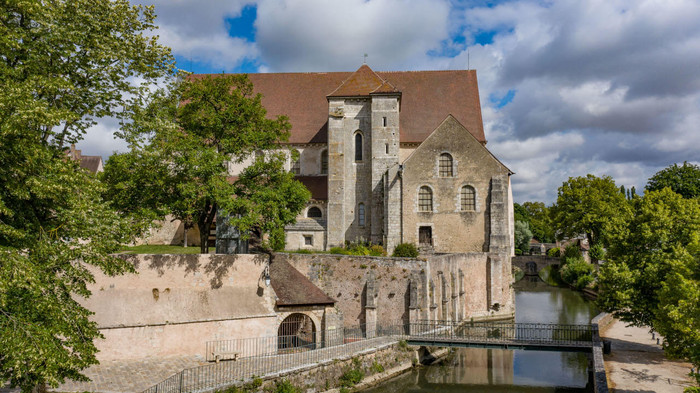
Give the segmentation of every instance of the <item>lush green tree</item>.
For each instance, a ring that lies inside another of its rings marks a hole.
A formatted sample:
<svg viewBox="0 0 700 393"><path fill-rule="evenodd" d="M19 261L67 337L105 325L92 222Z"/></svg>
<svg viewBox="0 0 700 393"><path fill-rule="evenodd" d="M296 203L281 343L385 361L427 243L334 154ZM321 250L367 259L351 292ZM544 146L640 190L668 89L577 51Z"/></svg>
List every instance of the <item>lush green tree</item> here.
<svg viewBox="0 0 700 393"><path fill-rule="evenodd" d="M67 378L82 380L81 369L96 363L94 339L100 336L95 323L89 321L90 312L79 305L75 298L90 296L87 286L92 280L95 269L114 275L130 270L131 266L110 254L143 230L142 223L113 210L101 200L102 187L95 177L85 172L66 157L64 146L80 140L96 118L112 115L129 116L127 96L136 99L142 90L157 79L173 71L168 49L158 45L148 31L154 28L152 8L133 6L123 0L99 2L85 0L53 1L24 0L0 2L0 106L0 262L0 381L8 381L26 392L45 384L56 386Z"/></svg>
<svg viewBox="0 0 700 393"><path fill-rule="evenodd" d="M246 235L252 232L259 235L265 249L278 249L284 245L284 226L293 222L309 197L308 191L288 173L284 170L284 154L269 153L279 147L279 143L288 140L290 125L285 116L268 119L259 94L254 94L252 84L246 75L219 75L175 81L169 88L155 93L149 101L134 109L135 119L124 127L122 135L132 146L131 152L111 157L105 167L105 180L109 185L108 198L120 209L127 211L144 207L159 216L170 214L186 223L195 223L199 229L201 252L208 252L207 238L216 214L220 210L232 215L230 222ZM228 163L240 163L251 157L258 157L237 179L229 177Z"/></svg>
<svg viewBox="0 0 700 393"><path fill-rule="evenodd" d="M229 211L232 215L230 223L236 227L243 233L253 233L259 239L269 238L263 245L265 249L278 251L284 249L285 243L285 237L284 226L295 222L297 214L302 210L311 195L304 185L294 179L294 175L284 169L286 157L283 153L272 153L265 155L260 155L253 164L245 168L237 181L233 184L235 197Z"/></svg>
<svg viewBox="0 0 700 393"><path fill-rule="evenodd" d="M532 233L527 222L520 221L516 221L514 227L515 248L523 252L529 252L530 247L529 246L530 241L532 238Z"/></svg>
<svg viewBox="0 0 700 393"><path fill-rule="evenodd" d="M700 167L684 161L683 166L678 166L678 164L674 164L654 174L649 180L645 189L648 191L660 190L666 187L670 188L675 192L681 195L685 198L695 198L700 196Z"/></svg>
<svg viewBox="0 0 700 393"><path fill-rule="evenodd" d="M514 221L519 221L523 222L530 223L530 216L527 210L523 205L516 203L514 203Z"/></svg>
<svg viewBox="0 0 700 393"><path fill-rule="evenodd" d="M671 353L690 359L696 366L700 365L700 202L696 199L686 199L667 188L660 191L647 191L644 196L633 199L632 204L634 215L627 228L612 236L613 240L609 249L606 264L602 266L598 279L599 289L598 305L604 310L614 312L616 316L640 326L650 326L665 337L664 347Z"/></svg>
<svg viewBox="0 0 700 393"><path fill-rule="evenodd" d="M544 243L553 243L555 239L554 229L551 218L550 209L542 202L525 202L522 206L527 213L529 218L530 228L533 234L533 237Z"/></svg>
<svg viewBox="0 0 700 393"><path fill-rule="evenodd" d="M597 177L589 174L585 177L570 178L559 188L557 202L552 211L554 227L560 237L566 236L573 237L584 233L588 238L590 246L602 242L605 246L609 233L618 233L625 227L630 217L630 207L610 176Z"/></svg>

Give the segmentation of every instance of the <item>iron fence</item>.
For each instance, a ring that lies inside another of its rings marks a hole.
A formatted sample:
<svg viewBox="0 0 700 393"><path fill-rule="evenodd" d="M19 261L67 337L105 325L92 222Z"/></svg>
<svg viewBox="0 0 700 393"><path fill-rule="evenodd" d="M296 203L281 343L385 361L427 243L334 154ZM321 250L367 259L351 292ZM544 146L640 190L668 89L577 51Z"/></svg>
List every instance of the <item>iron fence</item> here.
<svg viewBox="0 0 700 393"><path fill-rule="evenodd" d="M597 332L591 325L557 324L524 323L504 322L462 322L440 321L421 321L410 325L411 338L433 338L445 341L502 344L522 344L568 346L591 346L594 339L598 337Z"/></svg>
<svg viewBox="0 0 700 393"><path fill-rule="evenodd" d="M364 325L360 326L321 331L309 330L300 323L295 326L289 325L280 327L279 336L231 340L211 341L206 344L207 360L215 362L210 364L184 370L148 389L142 393L194 393L210 391L245 382L257 377L270 376L301 369L320 363L353 356L363 351L403 340L443 342L483 342L495 344L523 343L553 345L590 346L597 336L592 325L561 325L490 322L419 321L411 324L400 323L369 327Z"/></svg>

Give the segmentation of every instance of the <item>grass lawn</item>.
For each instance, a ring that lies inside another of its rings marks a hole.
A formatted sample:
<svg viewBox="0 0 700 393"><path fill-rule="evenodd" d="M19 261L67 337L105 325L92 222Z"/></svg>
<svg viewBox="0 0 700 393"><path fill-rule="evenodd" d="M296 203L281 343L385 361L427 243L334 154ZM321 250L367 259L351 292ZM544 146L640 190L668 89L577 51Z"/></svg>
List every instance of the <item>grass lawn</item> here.
<svg viewBox="0 0 700 393"><path fill-rule="evenodd" d="M200 246L195 246L185 247L174 245L138 245L140 246L129 247L125 247L120 251L125 254L200 254ZM213 251L212 247L209 249Z"/></svg>

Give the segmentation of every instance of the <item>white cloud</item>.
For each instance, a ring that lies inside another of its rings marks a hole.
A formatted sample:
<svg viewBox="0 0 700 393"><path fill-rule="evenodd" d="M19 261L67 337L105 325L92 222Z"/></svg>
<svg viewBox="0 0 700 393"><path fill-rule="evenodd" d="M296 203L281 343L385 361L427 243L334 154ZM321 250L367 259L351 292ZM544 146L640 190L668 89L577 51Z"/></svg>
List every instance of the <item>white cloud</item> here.
<svg viewBox="0 0 700 393"><path fill-rule="evenodd" d="M161 43L172 48L174 54L225 71L232 71L245 59L255 59L259 55L255 43L236 37L231 37L228 32L227 18L235 18L241 15L242 8L252 1L240 0L235 1L219 0L203 2L188 0L157 0L143 3L154 3L159 28L156 32L160 37ZM188 65L182 64L182 68Z"/></svg>
<svg viewBox="0 0 700 393"><path fill-rule="evenodd" d="M427 58L427 51L440 49L440 42L448 38L449 4L445 1L413 0L351 0L339 2L331 2L324 0L294 1L261 0L258 5L257 34L256 38L262 60L274 71L322 71L355 70L362 62L364 53L369 54L368 63L376 70L397 69L415 69L416 63Z"/></svg>

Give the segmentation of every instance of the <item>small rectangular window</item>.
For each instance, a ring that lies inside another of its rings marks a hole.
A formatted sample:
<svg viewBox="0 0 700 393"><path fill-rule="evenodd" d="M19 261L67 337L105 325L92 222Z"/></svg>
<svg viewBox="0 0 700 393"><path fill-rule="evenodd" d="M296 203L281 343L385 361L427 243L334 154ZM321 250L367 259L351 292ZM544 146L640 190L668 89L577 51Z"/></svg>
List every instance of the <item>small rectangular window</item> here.
<svg viewBox="0 0 700 393"><path fill-rule="evenodd" d="M313 246L313 236L311 235L304 235L304 245L307 246Z"/></svg>
<svg viewBox="0 0 700 393"><path fill-rule="evenodd" d="M389 154L389 144L385 144L386 155L387 154Z"/></svg>
<svg viewBox="0 0 700 393"><path fill-rule="evenodd" d="M365 224L365 205L362 203L361 202L358 206L358 222L359 226L364 226Z"/></svg>
<svg viewBox="0 0 700 393"><path fill-rule="evenodd" d="M382 119L382 123L383 127L386 127L387 125L387 117L383 117Z"/></svg>

